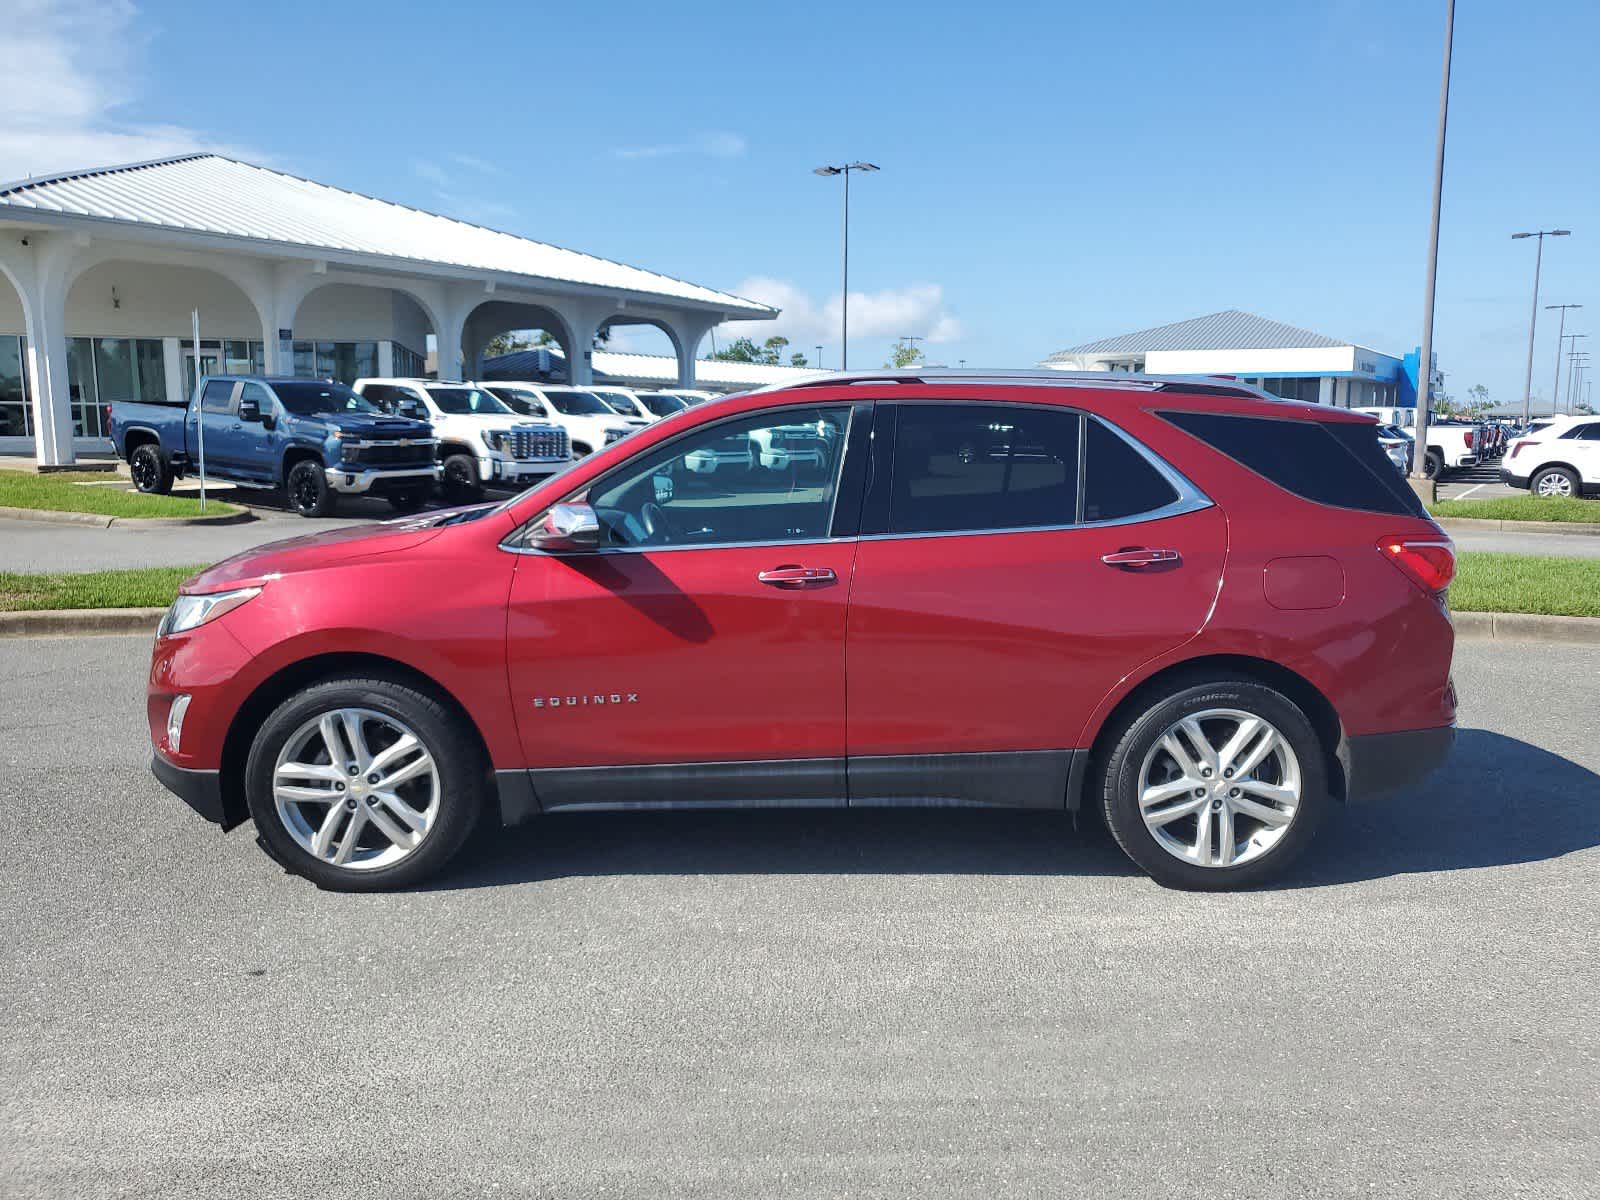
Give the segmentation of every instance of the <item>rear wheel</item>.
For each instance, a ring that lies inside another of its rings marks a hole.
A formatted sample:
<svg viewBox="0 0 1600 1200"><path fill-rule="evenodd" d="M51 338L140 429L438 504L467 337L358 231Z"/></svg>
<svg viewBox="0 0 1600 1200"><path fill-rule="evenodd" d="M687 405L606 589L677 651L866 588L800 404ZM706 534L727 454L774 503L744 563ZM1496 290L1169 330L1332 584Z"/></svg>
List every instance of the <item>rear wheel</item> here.
<svg viewBox="0 0 1600 1200"><path fill-rule="evenodd" d="M476 460L469 454L460 453L450 455L444 459L442 470L442 489L447 500L453 503L473 503L482 498L482 488L478 475Z"/></svg>
<svg viewBox="0 0 1600 1200"><path fill-rule="evenodd" d="M1107 822L1122 849L1161 885L1192 890L1229 890L1258 884L1283 870L1304 850L1331 803L1323 747L1303 711L1277 690L1240 677L1193 683L1156 698L1109 733L1110 749L1101 778L1101 802Z"/></svg>
<svg viewBox="0 0 1600 1200"><path fill-rule="evenodd" d="M1559 467L1552 467L1541 470L1534 475L1530 482L1530 488L1534 495L1556 497L1571 497L1579 494L1581 485L1576 475L1568 469Z"/></svg>
<svg viewBox="0 0 1600 1200"><path fill-rule="evenodd" d="M129 459L130 475L137 491L150 494L167 494L172 490L174 475L158 446L152 443L144 443L135 448Z"/></svg>
<svg viewBox="0 0 1600 1200"><path fill-rule="evenodd" d="M463 719L420 690L392 679L351 677L318 683L285 700L261 725L246 764L246 796L259 833L280 863L327 889L350 891L377 891L413 885L437 872L458 852L474 828L486 800L486 769L480 749Z"/></svg>
<svg viewBox="0 0 1600 1200"><path fill-rule="evenodd" d="M1444 473L1444 462L1442 454L1436 451L1429 451L1426 456L1424 465L1425 477L1429 479L1438 479Z"/></svg>
<svg viewBox="0 0 1600 1200"><path fill-rule="evenodd" d="M335 502L334 494L328 484L322 464L314 460L306 459L295 464L289 471L285 486L288 503L293 510L303 517L319 517L327 515L333 510Z"/></svg>

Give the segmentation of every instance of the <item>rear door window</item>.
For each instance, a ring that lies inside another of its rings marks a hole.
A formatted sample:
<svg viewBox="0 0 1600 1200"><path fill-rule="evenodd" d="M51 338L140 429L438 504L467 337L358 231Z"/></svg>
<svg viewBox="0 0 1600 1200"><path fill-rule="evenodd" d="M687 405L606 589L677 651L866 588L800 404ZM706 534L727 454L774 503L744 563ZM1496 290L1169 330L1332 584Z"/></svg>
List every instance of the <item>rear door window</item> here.
<svg viewBox="0 0 1600 1200"><path fill-rule="evenodd" d="M1197 412L1165 412L1162 417L1268 481L1307 500L1336 507L1399 515L1426 516L1418 498L1393 466L1377 441L1377 426L1369 424L1245 416Z"/></svg>

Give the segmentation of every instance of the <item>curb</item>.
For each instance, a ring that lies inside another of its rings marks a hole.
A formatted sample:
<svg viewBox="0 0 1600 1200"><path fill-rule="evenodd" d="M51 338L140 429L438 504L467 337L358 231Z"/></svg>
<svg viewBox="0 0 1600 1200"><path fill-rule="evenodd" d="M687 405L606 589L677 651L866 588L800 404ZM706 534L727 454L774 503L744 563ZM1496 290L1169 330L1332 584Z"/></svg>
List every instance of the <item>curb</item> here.
<svg viewBox="0 0 1600 1200"><path fill-rule="evenodd" d="M1573 644L1600 645L1600 618L1491 612L1452 612L1451 618L1457 638L1477 640L1528 641Z"/></svg>
<svg viewBox="0 0 1600 1200"><path fill-rule="evenodd" d="M1546 522L1450 517L1433 517L1434 522L1447 531L1453 529L1491 531L1514 533L1538 533L1568 536L1600 536L1600 523L1589 524L1573 522Z"/></svg>
<svg viewBox="0 0 1600 1200"><path fill-rule="evenodd" d="M259 518L247 508L235 513L189 517L147 518L116 517L102 514L30 509L0 506L0 518L47 523L77 525L97 528L152 529L192 526L232 525L252 522Z"/></svg>
<svg viewBox="0 0 1600 1200"><path fill-rule="evenodd" d="M46 610L0 613L0 637L33 637L101 635L154 635L155 628L167 610L163 608L129 608L119 609Z"/></svg>

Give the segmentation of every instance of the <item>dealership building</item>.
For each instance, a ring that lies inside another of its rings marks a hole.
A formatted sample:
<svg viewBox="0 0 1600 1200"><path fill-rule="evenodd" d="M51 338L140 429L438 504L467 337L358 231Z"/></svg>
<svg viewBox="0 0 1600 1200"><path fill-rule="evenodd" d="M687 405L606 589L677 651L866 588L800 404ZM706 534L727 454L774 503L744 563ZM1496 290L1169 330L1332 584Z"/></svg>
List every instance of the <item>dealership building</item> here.
<svg viewBox="0 0 1600 1200"><path fill-rule="evenodd" d="M1057 370L1131 372L1168 376L1228 377L1252 384L1281 397L1340 407L1415 406L1419 351L1400 357L1238 310L1229 310L1071 347L1050 355L1039 366Z"/></svg>
<svg viewBox="0 0 1600 1200"><path fill-rule="evenodd" d="M594 337L609 326L643 324L662 329L673 346L674 386L695 387L698 346L713 327L728 320L772 320L776 308L632 266L515 236L215 155L199 154L0 184L0 452L32 452L43 465L71 464L77 451L108 449L101 406L115 400L182 402L199 373L256 373L350 380L366 375L422 375L431 334L448 378L477 375L485 347L498 333L543 328L566 350L573 382L592 382ZM195 311L201 324L198 347L190 334Z"/></svg>

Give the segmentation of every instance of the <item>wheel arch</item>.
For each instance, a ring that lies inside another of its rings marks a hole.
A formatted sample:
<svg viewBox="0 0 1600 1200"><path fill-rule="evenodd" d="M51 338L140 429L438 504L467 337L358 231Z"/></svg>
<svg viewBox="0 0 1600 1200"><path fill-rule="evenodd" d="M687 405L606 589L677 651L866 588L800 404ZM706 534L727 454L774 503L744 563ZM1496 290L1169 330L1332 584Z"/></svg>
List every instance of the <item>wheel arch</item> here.
<svg viewBox="0 0 1600 1200"><path fill-rule="evenodd" d="M309 460L325 465L324 458L321 452L313 447L302 445L292 445L284 451L280 472L280 482L286 485L289 474L298 463Z"/></svg>
<svg viewBox="0 0 1600 1200"><path fill-rule="evenodd" d="M487 766L492 760L481 731L464 705L444 684L414 665L382 655L366 652L331 652L312 656L290 663L260 682L234 714L224 739L221 760L220 777L224 814L223 829L231 829L249 818L244 785L245 766L254 734L277 706L294 693L326 680L349 676L375 677L401 683L429 694L454 713L468 729ZM492 769L489 773L490 795L494 795Z"/></svg>
<svg viewBox="0 0 1600 1200"><path fill-rule="evenodd" d="M1330 786L1338 799L1345 799L1347 774L1344 730L1336 709L1323 691L1303 675L1271 660L1240 654L1209 654L1166 664L1129 688L1092 727L1087 753L1078 755L1069 788L1068 807L1080 808L1085 782L1103 764L1108 748L1108 735L1120 727L1126 715L1150 703L1152 698L1197 682L1224 676L1247 677L1282 693L1306 714L1325 752Z"/></svg>
<svg viewBox="0 0 1600 1200"><path fill-rule="evenodd" d="M1567 473L1581 486L1584 480L1583 473L1573 464L1560 460L1550 460L1539 464L1530 471L1529 477L1529 485L1531 490L1534 481L1541 473L1551 470L1562 470Z"/></svg>

